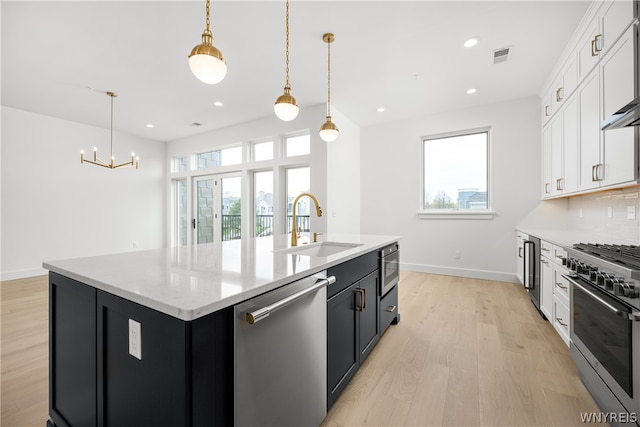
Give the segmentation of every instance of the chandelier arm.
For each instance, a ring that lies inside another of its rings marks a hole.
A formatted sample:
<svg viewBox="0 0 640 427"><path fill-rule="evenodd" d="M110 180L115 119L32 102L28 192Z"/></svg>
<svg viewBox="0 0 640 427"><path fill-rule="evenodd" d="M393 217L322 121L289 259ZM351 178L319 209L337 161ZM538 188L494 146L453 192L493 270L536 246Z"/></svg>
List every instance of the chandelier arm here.
<svg viewBox="0 0 640 427"><path fill-rule="evenodd" d="M85 159L84 158L84 162L107 168L111 169L110 165L105 163L98 159L98 161L93 161Z"/></svg>

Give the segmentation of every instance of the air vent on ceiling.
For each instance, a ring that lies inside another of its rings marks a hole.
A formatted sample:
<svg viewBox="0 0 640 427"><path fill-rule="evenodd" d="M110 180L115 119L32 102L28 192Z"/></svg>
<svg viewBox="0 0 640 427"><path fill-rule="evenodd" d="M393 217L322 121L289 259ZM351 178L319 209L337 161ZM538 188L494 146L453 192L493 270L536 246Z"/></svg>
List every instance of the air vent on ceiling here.
<svg viewBox="0 0 640 427"><path fill-rule="evenodd" d="M493 64L496 64L506 62L510 57L512 53L512 47L510 46L498 49L493 51Z"/></svg>

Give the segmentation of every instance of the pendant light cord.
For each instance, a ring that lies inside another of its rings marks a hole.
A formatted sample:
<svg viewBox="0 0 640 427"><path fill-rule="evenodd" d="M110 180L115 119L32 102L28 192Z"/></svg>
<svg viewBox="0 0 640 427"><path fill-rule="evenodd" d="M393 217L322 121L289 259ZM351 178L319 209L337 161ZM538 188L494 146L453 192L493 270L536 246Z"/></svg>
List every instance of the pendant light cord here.
<svg viewBox="0 0 640 427"><path fill-rule="evenodd" d="M206 0L206 32L210 33L210 0Z"/></svg>
<svg viewBox="0 0 640 427"><path fill-rule="evenodd" d="M115 94L116 93L110 93L109 95L111 98L111 109L110 130L110 161L113 165L113 105Z"/></svg>
<svg viewBox="0 0 640 427"><path fill-rule="evenodd" d="M327 116L331 116L330 106L331 100L330 80L331 72L331 55L330 50L331 42L327 42L328 48L328 59L327 64L328 62L327 71L328 78L327 93Z"/></svg>
<svg viewBox="0 0 640 427"><path fill-rule="evenodd" d="M285 18L286 34L286 48L285 52L286 72L286 76L285 87L289 87L289 1L287 0L286 3L286 14Z"/></svg>

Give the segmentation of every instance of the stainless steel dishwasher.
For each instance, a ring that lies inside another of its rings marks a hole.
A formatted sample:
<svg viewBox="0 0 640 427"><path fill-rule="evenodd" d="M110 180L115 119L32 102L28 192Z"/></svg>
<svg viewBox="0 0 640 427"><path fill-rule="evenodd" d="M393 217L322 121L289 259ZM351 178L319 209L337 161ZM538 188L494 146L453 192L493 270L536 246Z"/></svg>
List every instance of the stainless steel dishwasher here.
<svg viewBox="0 0 640 427"><path fill-rule="evenodd" d="M234 418L236 426L318 426L326 415L326 342L326 286L336 281L334 277L327 278L325 270L235 306L235 359Z"/></svg>

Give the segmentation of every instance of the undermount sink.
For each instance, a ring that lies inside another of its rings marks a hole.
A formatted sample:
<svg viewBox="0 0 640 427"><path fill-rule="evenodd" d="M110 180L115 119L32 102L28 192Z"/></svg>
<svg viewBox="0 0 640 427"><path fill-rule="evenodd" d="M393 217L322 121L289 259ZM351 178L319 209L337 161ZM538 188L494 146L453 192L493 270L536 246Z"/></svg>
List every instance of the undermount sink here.
<svg viewBox="0 0 640 427"><path fill-rule="evenodd" d="M322 242L318 243L315 243L293 247L282 250L276 252L321 257L326 257L363 245L356 243L334 242Z"/></svg>

